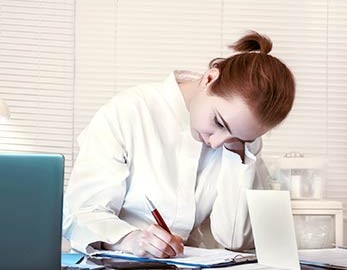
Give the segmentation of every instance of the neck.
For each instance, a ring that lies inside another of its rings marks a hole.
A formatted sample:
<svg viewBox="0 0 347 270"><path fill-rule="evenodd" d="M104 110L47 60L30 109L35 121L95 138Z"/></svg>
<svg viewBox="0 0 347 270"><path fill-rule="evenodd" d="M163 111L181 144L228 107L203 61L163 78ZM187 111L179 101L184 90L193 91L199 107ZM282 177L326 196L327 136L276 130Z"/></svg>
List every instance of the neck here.
<svg viewBox="0 0 347 270"><path fill-rule="evenodd" d="M193 81L189 81L179 82L178 85L180 89L184 99L186 107L188 110L189 112L189 109L191 101L196 94L201 91L201 89L200 80L195 80Z"/></svg>

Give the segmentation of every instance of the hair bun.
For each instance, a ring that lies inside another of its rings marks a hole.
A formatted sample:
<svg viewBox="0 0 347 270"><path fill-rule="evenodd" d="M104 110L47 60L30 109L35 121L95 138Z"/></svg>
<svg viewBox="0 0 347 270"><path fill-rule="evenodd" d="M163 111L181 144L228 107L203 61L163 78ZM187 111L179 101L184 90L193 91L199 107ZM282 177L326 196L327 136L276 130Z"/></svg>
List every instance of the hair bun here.
<svg viewBox="0 0 347 270"><path fill-rule="evenodd" d="M260 34L254 31L250 31L250 32L237 41L233 44L228 47L231 48L235 50L235 51L244 52L250 52L257 51L261 53L267 54L271 51L272 47L272 42L268 37L264 35L260 35Z"/></svg>

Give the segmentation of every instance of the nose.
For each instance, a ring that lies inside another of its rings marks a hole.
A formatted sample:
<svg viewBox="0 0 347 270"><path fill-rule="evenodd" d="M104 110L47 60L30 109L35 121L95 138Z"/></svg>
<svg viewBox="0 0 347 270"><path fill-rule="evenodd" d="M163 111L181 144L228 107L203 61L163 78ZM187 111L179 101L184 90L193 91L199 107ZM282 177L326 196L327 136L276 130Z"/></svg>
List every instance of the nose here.
<svg viewBox="0 0 347 270"><path fill-rule="evenodd" d="M225 143L225 141L229 139L230 136L221 134L214 134L210 136L208 141L210 146L210 147L215 149L221 146Z"/></svg>

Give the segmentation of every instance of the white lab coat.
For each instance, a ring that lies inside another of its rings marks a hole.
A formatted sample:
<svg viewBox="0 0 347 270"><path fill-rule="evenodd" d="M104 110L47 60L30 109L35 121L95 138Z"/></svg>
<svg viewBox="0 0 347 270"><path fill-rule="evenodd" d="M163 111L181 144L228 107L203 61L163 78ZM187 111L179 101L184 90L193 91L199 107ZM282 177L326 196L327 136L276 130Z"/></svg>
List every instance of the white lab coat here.
<svg viewBox="0 0 347 270"><path fill-rule="evenodd" d="M154 202L172 232L179 235L186 241L193 230L209 217L213 236L217 242L227 248L238 249L252 246L252 236L245 195L245 189L264 188L266 177L266 170L258 157L261 146L261 140L246 145L246 161L243 165L239 156L223 147L215 150L193 139L190 132L189 115L177 83L186 73L173 72L162 83L148 84L121 91L111 100L99 110L79 138L80 151L74 166L65 196L64 211L64 236L70 240L72 247L83 251L91 243L101 241L113 244L133 230L144 228L155 222L145 203L145 193Z"/></svg>

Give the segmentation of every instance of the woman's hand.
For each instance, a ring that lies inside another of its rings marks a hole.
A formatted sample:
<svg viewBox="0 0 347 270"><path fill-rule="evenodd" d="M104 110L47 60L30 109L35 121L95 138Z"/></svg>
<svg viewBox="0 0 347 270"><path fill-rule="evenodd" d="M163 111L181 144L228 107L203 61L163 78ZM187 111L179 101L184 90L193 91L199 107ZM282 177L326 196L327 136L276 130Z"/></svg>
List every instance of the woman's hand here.
<svg viewBox="0 0 347 270"><path fill-rule="evenodd" d="M243 163L244 163L245 153L245 144L244 142L239 140L240 139L233 138L224 143L224 147L227 149L240 155L242 162Z"/></svg>
<svg viewBox="0 0 347 270"><path fill-rule="evenodd" d="M159 226L154 223L145 230L137 230L130 233L122 239L119 243L115 245L103 244L104 248L109 249L115 249L124 251L129 252L138 256L147 257L168 258L177 256L183 254L184 247L182 238L177 235L172 235Z"/></svg>

